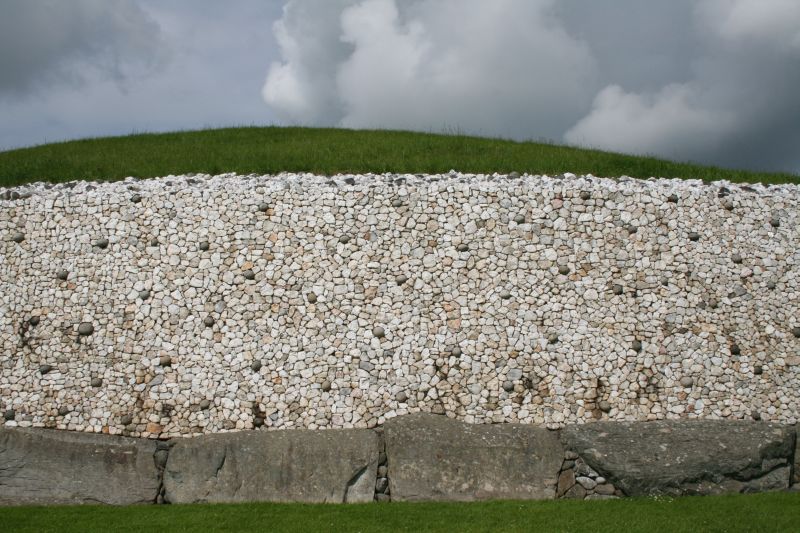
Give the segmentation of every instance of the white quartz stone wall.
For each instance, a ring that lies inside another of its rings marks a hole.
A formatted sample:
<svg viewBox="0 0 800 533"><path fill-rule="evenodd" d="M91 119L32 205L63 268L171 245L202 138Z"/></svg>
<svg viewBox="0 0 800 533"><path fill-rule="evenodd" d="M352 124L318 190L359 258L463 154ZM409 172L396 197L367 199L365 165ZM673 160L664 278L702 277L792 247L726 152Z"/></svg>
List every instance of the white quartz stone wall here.
<svg viewBox="0 0 800 533"><path fill-rule="evenodd" d="M471 423L524 422L556 427L598 419L751 418L790 423L800 420L800 188L671 180L602 179L589 176L479 176L453 173L436 176L322 176L287 174L276 176L184 176L106 184L35 185L0 191L0 408L6 426L40 426L138 436L165 437L258 427L275 428L373 427L398 414L417 411L444 412Z"/></svg>

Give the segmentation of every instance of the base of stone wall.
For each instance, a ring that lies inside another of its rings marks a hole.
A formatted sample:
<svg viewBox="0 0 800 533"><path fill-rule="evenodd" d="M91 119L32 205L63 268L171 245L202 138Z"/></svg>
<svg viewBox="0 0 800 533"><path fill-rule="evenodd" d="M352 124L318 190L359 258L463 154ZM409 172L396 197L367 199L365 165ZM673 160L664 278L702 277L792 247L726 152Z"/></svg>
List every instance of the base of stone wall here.
<svg viewBox="0 0 800 533"><path fill-rule="evenodd" d="M108 504L266 501L344 503L378 501L468 501L494 499L602 499L644 495L685 495L786 490L799 482L797 427L759 422L704 420L641 422L605 422L574 426L558 431L522 424L471 425L440 415L420 413L393 418L379 429L251 431L160 441L40 429L0 429L0 505L101 503Z"/></svg>

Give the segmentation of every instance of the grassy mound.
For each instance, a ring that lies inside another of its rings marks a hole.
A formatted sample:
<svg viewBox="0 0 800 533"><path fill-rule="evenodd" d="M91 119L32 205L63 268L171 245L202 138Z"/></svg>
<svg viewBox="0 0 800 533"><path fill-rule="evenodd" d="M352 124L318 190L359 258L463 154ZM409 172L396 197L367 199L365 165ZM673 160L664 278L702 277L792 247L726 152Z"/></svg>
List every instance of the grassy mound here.
<svg viewBox="0 0 800 533"><path fill-rule="evenodd" d="M11 186L34 181L115 180L130 176L145 178L173 174L204 173L214 174L226 172L270 174L286 171L326 174L347 173L441 173L454 169L464 172L484 173L513 171L552 175L567 172L600 176L664 177L697 178L709 181L721 179L741 182L800 183L799 175L737 171L606 152L530 142L522 142L461 136L378 130L374 131L327 129L265 127L247 127L157 134L144 134L63 142L22 149L0 152L0 186Z"/></svg>

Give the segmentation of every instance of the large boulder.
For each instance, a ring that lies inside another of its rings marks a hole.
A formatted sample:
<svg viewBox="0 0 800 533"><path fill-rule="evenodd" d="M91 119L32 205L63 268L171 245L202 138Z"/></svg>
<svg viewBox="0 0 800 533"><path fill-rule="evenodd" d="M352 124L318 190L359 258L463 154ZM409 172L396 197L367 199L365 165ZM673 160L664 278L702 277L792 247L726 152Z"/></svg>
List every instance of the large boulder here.
<svg viewBox="0 0 800 533"><path fill-rule="evenodd" d="M789 485L795 435L793 427L760 422L714 420L670 420L647 422L600 422L564 428L561 433L566 448L579 454L587 464L630 496L661 494L673 495L690 494L711 494L729 492L751 492L786 489Z"/></svg>
<svg viewBox="0 0 800 533"><path fill-rule="evenodd" d="M171 503L256 501L341 503L373 501L379 454L379 436L375 431L364 429L333 429L317 431L301 430L263 431L216 434L177 440L170 450L164 474L164 499Z"/></svg>
<svg viewBox="0 0 800 533"><path fill-rule="evenodd" d="M387 420L384 427L390 492L392 501L437 500L467 501L489 499L554 499L564 452L556 433L543 428L517 424L471 425L442 416L418 413Z"/></svg>
<svg viewBox="0 0 800 533"><path fill-rule="evenodd" d="M157 443L146 440L95 434L39 429L0 429L0 504L73 504L94 503L117 504L154 503L159 490L159 474L154 459Z"/></svg>

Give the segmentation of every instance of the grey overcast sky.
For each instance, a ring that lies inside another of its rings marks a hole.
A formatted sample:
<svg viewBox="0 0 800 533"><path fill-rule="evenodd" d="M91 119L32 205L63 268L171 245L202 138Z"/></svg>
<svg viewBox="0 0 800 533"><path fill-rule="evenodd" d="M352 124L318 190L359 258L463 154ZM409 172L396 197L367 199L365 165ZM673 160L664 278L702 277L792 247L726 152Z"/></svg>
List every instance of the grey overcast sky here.
<svg viewBox="0 0 800 533"><path fill-rule="evenodd" d="M396 128L540 140L743 168L800 172L800 0L199 0L0 0L0 149L89 136L255 124Z"/></svg>

